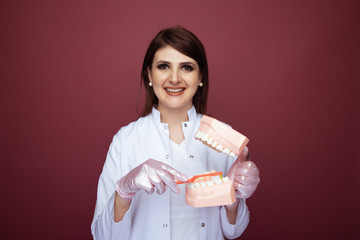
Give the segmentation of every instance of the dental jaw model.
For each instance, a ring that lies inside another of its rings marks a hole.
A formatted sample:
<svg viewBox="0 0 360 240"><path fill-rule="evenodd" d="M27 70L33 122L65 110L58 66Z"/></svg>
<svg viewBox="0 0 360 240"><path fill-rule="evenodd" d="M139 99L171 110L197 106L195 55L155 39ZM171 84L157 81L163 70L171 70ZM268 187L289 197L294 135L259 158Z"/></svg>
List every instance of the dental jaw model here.
<svg viewBox="0 0 360 240"><path fill-rule="evenodd" d="M203 115L201 120L199 129L195 137L195 138L200 140L217 151L222 152L229 155L233 157L240 154L243 150L249 141L250 140L240 133L223 123L209 116Z"/></svg>
<svg viewBox="0 0 360 240"><path fill-rule="evenodd" d="M232 180L227 177L223 177L221 172L210 171L212 172L196 176L189 179L188 183L186 183L185 198L187 204L194 207L207 207L225 205L233 204L236 201L235 192ZM200 126L195 138L200 140L215 150L234 157L242 152L249 141L249 139L240 133L223 123L213 118L203 115L200 124Z"/></svg>
<svg viewBox="0 0 360 240"><path fill-rule="evenodd" d="M232 180L227 177L222 178L222 172L215 172L214 170L209 173L207 173L193 177L186 183L185 200L187 204L193 207L206 207L232 204L236 201L234 188Z"/></svg>

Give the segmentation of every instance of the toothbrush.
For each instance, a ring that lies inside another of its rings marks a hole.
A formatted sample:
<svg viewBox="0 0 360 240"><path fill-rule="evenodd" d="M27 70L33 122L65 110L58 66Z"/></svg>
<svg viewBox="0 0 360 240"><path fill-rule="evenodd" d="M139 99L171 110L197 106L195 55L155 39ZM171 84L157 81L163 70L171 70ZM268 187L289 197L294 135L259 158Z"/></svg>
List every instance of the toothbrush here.
<svg viewBox="0 0 360 240"><path fill-rule="evenodd" d="M223 172L208 172L210 173L206 173L197 175L190 177L189 177L188 181L184 182L182 182L178 180L176 182L177 184L190 183L194 183L198 178L207 177L218 176L222 177Z"/></svg>

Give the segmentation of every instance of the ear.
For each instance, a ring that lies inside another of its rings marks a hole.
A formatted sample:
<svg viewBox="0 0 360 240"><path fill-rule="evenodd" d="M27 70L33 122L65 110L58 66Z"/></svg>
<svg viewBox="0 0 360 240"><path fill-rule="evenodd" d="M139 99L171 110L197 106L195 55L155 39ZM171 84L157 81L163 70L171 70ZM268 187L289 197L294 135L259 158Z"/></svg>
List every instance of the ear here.
<svg viewBox="0 0 360 240"><path fill-rule="evenodd" d="M152 82L151 71L149 67L147 67L147 70L149 81Z"/></svg>

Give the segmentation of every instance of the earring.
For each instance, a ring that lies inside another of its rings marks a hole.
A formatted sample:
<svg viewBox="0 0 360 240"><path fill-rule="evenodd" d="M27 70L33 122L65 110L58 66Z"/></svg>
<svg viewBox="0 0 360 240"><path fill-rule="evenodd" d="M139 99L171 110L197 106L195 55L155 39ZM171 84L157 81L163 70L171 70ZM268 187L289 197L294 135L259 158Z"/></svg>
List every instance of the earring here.
<svg viewBox="0 0 360 240"><path fill-rule="evenodd" d="M149 86L151 87L152 86L152 82L149 82Z"/></svg>
<svg viewBox="0 0 360 240"><path fill-rule="evenodd" d="M201 83L200 81L199 86L202 87L203 85L202 81Z"/></svg>

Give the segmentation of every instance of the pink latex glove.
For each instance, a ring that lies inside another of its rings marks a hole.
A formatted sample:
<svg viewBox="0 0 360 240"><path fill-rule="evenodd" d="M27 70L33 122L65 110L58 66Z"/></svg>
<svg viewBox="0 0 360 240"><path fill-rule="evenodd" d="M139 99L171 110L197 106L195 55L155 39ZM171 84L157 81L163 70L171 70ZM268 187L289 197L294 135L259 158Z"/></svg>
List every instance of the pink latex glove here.
<svg viewBox="0 0 360 240"><path fill-rule="evenodd" d="M235 194L237 198L243 198L245 199L250 197L255 191L260 181L259 174L259 170L256 166L252 161L246 161L249 156L249 152L246 146L245 148L238 158L230 168L228 173L228 177L233 180L235 189Z"/></svg>
<svg viewBox="0 0 360 240"><path fill-rule="evenodd" d="M175 193L179 194L180 190L175 180L179 180L184 182L188 180L188 177L185 175L166 164L152 159L149 159L129 172L129 173L120 179L116 184L116 190L121 198L125 200L131 200L135 195L137 191L143 189L150 194L154 192L154 187L158 188L157 189L157 193L160 194L164 193L167 187Z"/></svg>

